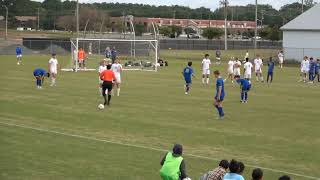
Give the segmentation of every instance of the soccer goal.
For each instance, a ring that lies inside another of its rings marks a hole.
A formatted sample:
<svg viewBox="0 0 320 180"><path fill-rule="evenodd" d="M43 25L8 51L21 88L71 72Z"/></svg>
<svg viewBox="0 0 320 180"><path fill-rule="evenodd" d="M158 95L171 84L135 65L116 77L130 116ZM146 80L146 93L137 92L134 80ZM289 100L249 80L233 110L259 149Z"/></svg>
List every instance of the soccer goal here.
<svg viewBox="0 0 320 180"><path fill-rule="evenodd" d="M71 40L71 59L69 64L61 70L67 71L71 71L75 72L82 71L95 71L99 67L99 63L103 60L107 60L111 63L116 59L120 60L124 70L134 70L153 71L157 71L158 51L158 40L138 40L116 39L96 39L76 38ZM85 54L83 61L79 57L84 55L79 54L80 50L83 50Z"/></svg>

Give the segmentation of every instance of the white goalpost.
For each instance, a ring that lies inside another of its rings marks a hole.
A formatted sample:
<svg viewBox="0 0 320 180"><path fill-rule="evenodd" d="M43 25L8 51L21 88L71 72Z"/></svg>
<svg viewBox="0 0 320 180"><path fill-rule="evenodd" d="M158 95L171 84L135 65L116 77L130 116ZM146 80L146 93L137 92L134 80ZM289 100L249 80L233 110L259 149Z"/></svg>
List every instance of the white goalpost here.
<svg viewBox="0 0 320 180"><path fill-rule="evenodd" d="M157 71L158 51L158 40L147 40L113 39L97 39L79 38L75 38L70 40L71 46L71 58L70 62L66 67L61 70L66 71L70 71L74 72L83 71L96 71L99 66L99 61L106 60L110 62L115 61L115 55L119 60L123 67L123 70L132 70L153 71ZM78 54L80 49L83 49L85 53L84 67L79 67L79 61ZM112 56L109 55L112 50Z"/></svg>

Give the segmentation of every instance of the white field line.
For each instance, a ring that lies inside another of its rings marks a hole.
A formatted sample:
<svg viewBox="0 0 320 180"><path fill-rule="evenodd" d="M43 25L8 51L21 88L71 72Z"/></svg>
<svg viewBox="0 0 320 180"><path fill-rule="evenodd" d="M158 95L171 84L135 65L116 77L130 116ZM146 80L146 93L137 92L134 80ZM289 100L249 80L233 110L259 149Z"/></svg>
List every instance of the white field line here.
<svg viewBox="0 0 320 180"><path fill-rule="evenodd" d="M41 132L48 133L65 136L72 137L94 141L107 143L120 145L125 146L138 148L152 150L162 152L167 152L168 150L161 149L157 148L139 145L137 145L112 141L85 136L73 134L65 133L57 131L45 129L33 127L25 125L13 124L15 123L1 122L0 120L0 124L8 126L17 127L27 129L29 129ZM291 172L276 169L264 167L253 165L248 165L246 164L247 167L256 168L261 168L261 169L273 172L286 174L287 175L291 175L304 178L311 179L320 180L320 178ZM211 160L216 161L221 161L219 160L214 158L191 154L184 154L184 156L194 157L195 158Z"/></svg>

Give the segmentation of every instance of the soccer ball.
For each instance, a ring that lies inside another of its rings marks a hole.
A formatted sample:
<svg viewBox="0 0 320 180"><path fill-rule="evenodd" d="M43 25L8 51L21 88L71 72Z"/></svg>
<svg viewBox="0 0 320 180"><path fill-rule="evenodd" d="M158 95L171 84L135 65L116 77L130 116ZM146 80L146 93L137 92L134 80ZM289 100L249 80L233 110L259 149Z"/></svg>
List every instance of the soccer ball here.
<svg viewBox="0 0 320 180"><path fill-rule="evenodd" d="M104 105L103 104L99 104L98 107L98 109L102 110L103 108L104 110Z"/></svg>

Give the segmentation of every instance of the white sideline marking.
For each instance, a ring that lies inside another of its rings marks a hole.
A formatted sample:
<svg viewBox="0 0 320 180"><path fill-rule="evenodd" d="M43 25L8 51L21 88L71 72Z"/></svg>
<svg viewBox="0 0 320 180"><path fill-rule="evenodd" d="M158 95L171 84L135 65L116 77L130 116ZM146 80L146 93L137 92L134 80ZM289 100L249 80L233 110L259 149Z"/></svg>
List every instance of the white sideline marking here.
<svg viewBox="0 0 320 180"><path fill-rule="evenodd" d="M112 141L102 139L98 139L93 137L89 137L80 135L65 133L57 131L50 130L23 125L15 124L11 123L3 122L0 121L0 124L10 126L18 127L26 129L36 130L36 131L49 133L66 136L89 140L94 141L107 143L114 144L131 147L139 148L157 151L163 152L167 152L168 150L150 147L139 145L130 144ZM261 168L261 169L273 172L279 173L283 173L289 175L293 175L298 177L302 177L310 179L320 180L320 178L306 175L299 174L291 172L264 167L257 166L253 165L248 165L246 164L247 167L256 168ZM220 160L213 158L197 155L189 154L185 154L183 155L188 156L203 159L211 160L216 161L220 161Z"/></svg>

